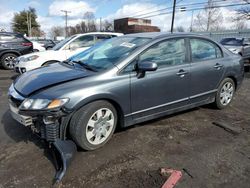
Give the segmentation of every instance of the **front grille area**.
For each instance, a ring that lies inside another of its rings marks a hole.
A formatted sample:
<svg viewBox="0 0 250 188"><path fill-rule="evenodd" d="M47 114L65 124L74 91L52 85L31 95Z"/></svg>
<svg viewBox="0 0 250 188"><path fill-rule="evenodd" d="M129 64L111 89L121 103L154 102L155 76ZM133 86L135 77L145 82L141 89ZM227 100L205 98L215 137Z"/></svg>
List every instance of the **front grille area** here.
<svg viewBox="0 0 250 188"><path fill-rule="evenodd" d="M42 138L49 142L53 142L57 140L59 137L59 123L57 123L53 124L45 125L41 126L41 138Z"/></svg>

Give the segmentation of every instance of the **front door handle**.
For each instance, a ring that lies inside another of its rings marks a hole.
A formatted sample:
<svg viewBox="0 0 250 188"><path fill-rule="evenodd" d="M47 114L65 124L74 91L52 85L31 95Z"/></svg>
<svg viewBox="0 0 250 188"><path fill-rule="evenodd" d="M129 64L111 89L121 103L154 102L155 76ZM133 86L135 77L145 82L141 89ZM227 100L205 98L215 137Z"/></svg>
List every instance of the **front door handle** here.
<svg viewBox="0 0 250 188"><path fill-rule="evenodd" d="M214 66L214 68L218 70L224 66L218 63L217 62Z"/></svg>
<svg viewBox="0 0 250 188"><path fill-rule="evenodd" d="M189 73L187 72L182 69L180 70L178 70L180 71L175 74L179 76L179 77L183 77L187 74Z"/></svg>

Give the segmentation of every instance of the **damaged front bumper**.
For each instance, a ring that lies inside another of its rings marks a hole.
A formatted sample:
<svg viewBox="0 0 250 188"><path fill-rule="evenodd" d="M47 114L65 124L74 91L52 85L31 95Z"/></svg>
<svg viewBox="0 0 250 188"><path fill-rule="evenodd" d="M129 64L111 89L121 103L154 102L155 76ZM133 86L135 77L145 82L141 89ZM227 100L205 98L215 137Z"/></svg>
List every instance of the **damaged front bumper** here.
<svg viewBox="0 0 250 188"><path fill-rule="evenodd" d="M55 183L60 182L66 172L68 166L73 158L74 153L78 150L74 142L66 139L66 133L67 125L69 122L70 117L70 113L68 113L60 109L55 109L52 111L36 111L34 110L30 111L26 111L19 110L10 100L10 109L12 117L20 123L26 126L30 127L33 132L48 143L50 150L54 160L54 164L57 171L54 178Z"/></svg>

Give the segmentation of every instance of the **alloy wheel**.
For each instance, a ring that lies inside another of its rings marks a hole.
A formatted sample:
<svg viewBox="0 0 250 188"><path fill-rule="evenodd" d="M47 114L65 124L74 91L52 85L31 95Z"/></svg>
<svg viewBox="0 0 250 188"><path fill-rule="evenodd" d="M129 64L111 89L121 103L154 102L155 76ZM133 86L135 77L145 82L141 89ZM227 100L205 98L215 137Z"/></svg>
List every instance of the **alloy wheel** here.
<svg viewBox="0 0 250 188"><path fill-rule="evenodd" d="M6 67L10 68L8 69L13 69L15 65L15 61L16 57L14 56L10 56L12 55L8 56L3 60L3 61Z"/></svg>

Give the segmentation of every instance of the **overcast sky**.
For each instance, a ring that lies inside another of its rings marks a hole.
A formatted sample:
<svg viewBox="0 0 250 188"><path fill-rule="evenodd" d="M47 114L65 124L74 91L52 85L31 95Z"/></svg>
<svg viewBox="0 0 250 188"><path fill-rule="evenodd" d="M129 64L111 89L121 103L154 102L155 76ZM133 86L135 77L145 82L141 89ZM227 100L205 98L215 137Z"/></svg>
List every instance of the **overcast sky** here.
<svg viewBox="0 0 250 188"><path fill-rule="evenodd" d="M62 9L72 11L69 14L69 25L74 25L80 22L83 18L84 12L89 11L94 12L96 18L99 19L99 18L113 20L111 19L144 14L153 11L168 7L169 9L162 12L167 12L171 11L172 1L168 0L0 0L0 27L10 31L10 24L14 14L16 12L33 7L37 10L38 18L37 20L41 26L42 30L48 33L49 29L53 26L61 25L62 27L65 24ZM162 31L167 31L170 29L171 17L171 13L150 18L153 24L160 27ZM191 21L191 12L181 12L177 9L175 26L182 26L189 29ZM230 17L235 15L234 9L240 7L229 7L221 9L224 19L224 27L231 29L233 26ZM177 5L184 5L194 3L206 2L206 0L177 0ZM226 3L220 1L220 4L228 4L232 3L243 2L242 0L226 0ZM194 11L194 18L197 13L200 11ZM248 29L250 25L248 20Z"/></svg>

